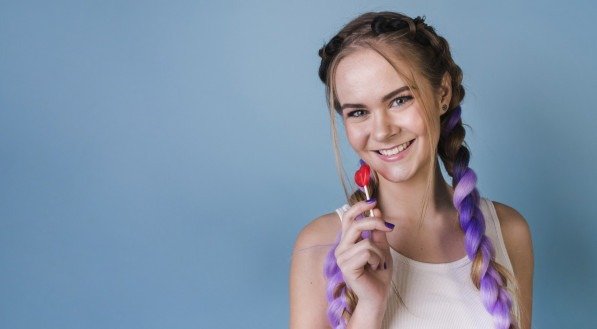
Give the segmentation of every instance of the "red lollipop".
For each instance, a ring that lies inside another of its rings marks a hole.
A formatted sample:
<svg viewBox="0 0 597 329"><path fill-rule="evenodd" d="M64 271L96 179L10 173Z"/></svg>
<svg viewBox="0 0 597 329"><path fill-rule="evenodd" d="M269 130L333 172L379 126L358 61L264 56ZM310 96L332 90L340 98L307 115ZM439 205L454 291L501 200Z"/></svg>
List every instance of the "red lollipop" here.
<svg viewBox="0 0 597 329"><path fill-rule="evenodd" d="M366 163L362 162L362 164L360 168L355 172L355 181L357 185L361 187L365 187L368 185L370 177L370 168Z"/></svg>
<svg viewBox="0 0 597 329"><path fill-rule="evenodd" d="M365 195L367 200L370 200L370 195L368 189L368 185L370 178L370 168L365 162L361 160L360 163L361 163L361 167L355 172L355 183L364 190ZM374 212L370 209L369 214L372 218Z"/></svg>

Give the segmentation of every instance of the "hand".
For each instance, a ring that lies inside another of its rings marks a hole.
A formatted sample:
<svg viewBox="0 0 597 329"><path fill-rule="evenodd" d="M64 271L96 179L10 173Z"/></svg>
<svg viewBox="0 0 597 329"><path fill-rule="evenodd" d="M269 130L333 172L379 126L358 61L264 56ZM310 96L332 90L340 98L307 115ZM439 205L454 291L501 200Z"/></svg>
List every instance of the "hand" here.
<svg viewBox="0 0 597 329"><path fill-rule="evenodd" d="M381 213L378 209L374 209L375 202L369 203L362 201L354 205L344 213L342 220L342 232L341 239L335 251L336 260L346 283L359 298L359 302L381 306L386 304L393 270L393 264L386 233L392 231L380 217ZM373 208L374 217L364 217L360 219L356 219L359 215ZM361 233L371 229L370 239L361 239Z"/></svg>

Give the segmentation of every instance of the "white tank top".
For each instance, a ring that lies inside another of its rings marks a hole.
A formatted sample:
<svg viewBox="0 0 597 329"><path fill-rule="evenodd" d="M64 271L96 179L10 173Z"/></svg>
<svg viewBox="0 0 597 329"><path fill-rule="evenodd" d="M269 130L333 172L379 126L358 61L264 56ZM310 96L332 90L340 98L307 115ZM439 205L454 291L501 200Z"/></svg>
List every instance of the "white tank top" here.
<svg viewBox="0 0 597 329"><path fill-rule="evenodd" d="M469 329L495 328L492 316L488 312L482 304L480 293L473 284L470 276L472 263L467 256L454 262L437 264L425 263L413 260L390 248L393 259L393 283L390 287L390 297L382 324L382 329L431 329L450 328ZM496 212L492 202L481 197L480 206L486 225L486 234L492 242L496 253L496 261L506 267L512 274L512 266L506 250ZM336 210L342 221L342 215L350 206L346 205ZM394 286L400 295L401 301L396 295Z"/></svg>

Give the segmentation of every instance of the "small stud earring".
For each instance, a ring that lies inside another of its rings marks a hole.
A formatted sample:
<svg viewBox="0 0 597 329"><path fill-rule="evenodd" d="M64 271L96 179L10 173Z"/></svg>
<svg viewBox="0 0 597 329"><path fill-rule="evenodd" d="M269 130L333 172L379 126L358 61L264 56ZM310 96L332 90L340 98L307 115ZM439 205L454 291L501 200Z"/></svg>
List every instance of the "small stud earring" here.
<svg viewBox="0 0 597 329"><path fill-rule="evenodd" d="M442 113L446 112L448 110L448 106L449 105L445 104L443 105L442 106Z"/></svg>

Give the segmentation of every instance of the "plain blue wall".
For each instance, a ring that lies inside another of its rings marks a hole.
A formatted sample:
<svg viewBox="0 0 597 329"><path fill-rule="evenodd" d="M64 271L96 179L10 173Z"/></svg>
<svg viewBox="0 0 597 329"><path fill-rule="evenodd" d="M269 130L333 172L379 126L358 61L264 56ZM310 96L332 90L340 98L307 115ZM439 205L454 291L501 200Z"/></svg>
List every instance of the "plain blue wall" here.
<svg viewBox="0 0 597 329"><path fill-rule="evenodd" d="M466 136L472 152L471 166L479 176L479 190L485 197L512 205L526 217L532 229L536 256L534 328L592 328L597 298L597 222L595 204L597 137L595 20L597 9L590 1L483 2L475 1L335 1L320 2L240 1L0 1L0 328L284 328L288 320L288 277L291 251L296 234L308 221L344 203L333 161L323 88L317 77L317 49L351 18L364 11L389 9L422 16L450 41L455 58L464 70L467 95L463 108L464 121L472 127Z"/></svg>

